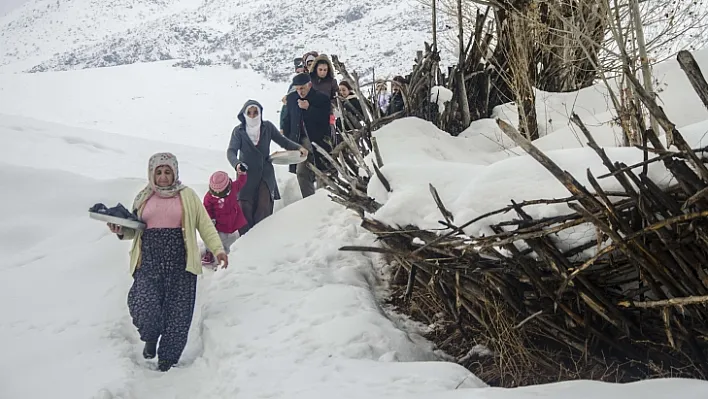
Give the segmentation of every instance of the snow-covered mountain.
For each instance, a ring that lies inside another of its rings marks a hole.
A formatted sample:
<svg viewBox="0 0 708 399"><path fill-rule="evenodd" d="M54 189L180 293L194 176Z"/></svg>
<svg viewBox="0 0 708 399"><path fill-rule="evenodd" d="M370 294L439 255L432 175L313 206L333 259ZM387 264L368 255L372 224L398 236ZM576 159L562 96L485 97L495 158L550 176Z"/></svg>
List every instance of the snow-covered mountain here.
<svg viewBox="0 0 708 399"><path fill-rule="evenodd" d="M40 72L112 66L161 60L187 60L181 65L228 63L238 68L249 67L277 81L291 75L293 67L292 59L310 50L339 55L352 68L364 73L374 71L378 76L398 73L409 68L416 51L431 36L429 11L416 0L323 0L316 2L293 0L30 0L0 19L0 70L11 72L27 71Z"/></svg>

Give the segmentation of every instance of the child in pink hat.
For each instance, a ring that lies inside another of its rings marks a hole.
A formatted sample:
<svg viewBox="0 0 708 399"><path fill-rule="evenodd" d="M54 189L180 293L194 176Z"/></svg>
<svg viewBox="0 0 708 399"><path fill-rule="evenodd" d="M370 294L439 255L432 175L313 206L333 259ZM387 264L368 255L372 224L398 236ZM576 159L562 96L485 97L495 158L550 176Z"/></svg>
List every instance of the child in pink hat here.
<svg viewBox="0 0 708 399"><path fill-rule="evenodd" d="M230 247L239 237L239 230L247 225L247 221L238 202L238 193L246 183L247 179L247 174L244 168L236 168L237 172L237 179L233 182L226 172L220 171L216 172L210 177L209 186L209 192L206 193L203 200L204 205L215 226L227 255L230 253ZM208 249L202 259L202 264L206 266L213 266L215 262L213 254Z"/></svg>

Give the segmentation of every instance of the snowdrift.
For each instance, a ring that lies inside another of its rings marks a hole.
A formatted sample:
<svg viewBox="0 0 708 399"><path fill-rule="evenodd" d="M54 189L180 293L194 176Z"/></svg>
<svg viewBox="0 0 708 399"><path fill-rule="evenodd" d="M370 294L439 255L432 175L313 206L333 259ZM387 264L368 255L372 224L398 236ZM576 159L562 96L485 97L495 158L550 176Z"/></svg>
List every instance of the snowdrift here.
<svg viewBox="0 0 708 399"><path fill-rule="evenodd" d="M685 147L667 163L649 163L645 176L625 175L596 182L594 177L608 173L606 164L637 165L647 155L637 148L619 146L618 130L613 125L613 111L602 105L603 93L599 85L577 93L538 93L541 137L534 148L524 145L534 158L510 145L509 135L518 116L512 103L496 108L494 113L502 119L512 116L499 130L492 119L475 122L461 137L452 137L424 121L412 118L395 121L373 133L381 153L368 155L368 168L345 150L343 159L363 170L379 166L374 177L348 175L337 179L330 189L337 200L362 213L365 228L378 236L383 248L347 247L353 251L387 252L398 261L399 294L408 300L396 302L404 309L435 325L435 338L459 358L481 340L499 353L491 363L499 366L499 373L490 373L486 364L470 366L489 380L503 378L509 362L513 363L507 385L594 376L620 362L617 374L628 380L658 375L654 367L642 368L626 361L655 364L666 370L702 362L704 350L697 344L689 349L681 349L682 343L693 343L705 323L699 310L685 315L683 306L674 320L666 304L694 300L705 292L704 283L692 283L704 273L705 246L700 226L687 223L704 214L702 206L689 207L690 216L679 211L699 197L706 171L699 161L692 161L703 174L699 179L682 160L697 158ZM676 82L661 89L669 117L678 126L689 148L703 147L708 113L680 70L664 69L666 81ZM590 123L603 151L584 146L591 138L577 136L568 119L573 114ZM610 238L615 245L610 260L581 264L609 244ZM679 96L690 101L695 114L680 110ZM425 292L410 302L412 282ZM536 373L521 372L534 363L543 364ZM704 376L701 366L683 376ZM647 237L629 244L620 242L626 237ZM675 341L674 326L687 332ZM360 150L368 154L371 147L362 139ZM368 198L358 193L368 180ZM587 366L575 360L581 356L590 356ZM510 334L531 319L524 332ZM593 190L602 195L602 201L591 200ZM645 343L657 346L655 359ZM622 212L613 202L624 197ZM459 325L465 332L454 331L448 325ZM505 207L523 202L515 211ZM697 58L707 65L705 52ZM576 194L576 200L560 200ZM671 194L661 192L675 186ZM347 174L344 163L339 173Z"/></svg>
<svg viewBox="0 0 708 399"><path fill-rule="evenodd" d="M393 122L375 132L384 163L382 172L393 188L388 193L378 179L373 179L368 188L368 194L384 206L373 215L376 219L391 225L414 225L426 229L440 228L441 215L429 192L428 183L436 188L443 202L461 223L510 204L511 200L517 201L565 197L570 194L553 176L501 131L493 118L478 120L456 138L436 128L432 123L413 118L407 118ZM587 186L586 168L597 176L606 173L606 169L578 128L570 122L571 113L578 114L600 146L604 147L610 159L630 165L642 161L642 152L635 148L622 147L621 129L613 124L614 111L604 85L597 85L572 93L549 93L537 91L537 109L541 138L534 141L534 145ZM708 113L675 60L657 65L655 72L661 88L661 104L670 119L694 149L708 144ZM472 236L491 233L483 226L509 219L512 215L499 215L468 226L464 232ZM567 205L530 207L532 217L547 217L569 212ZM505 104L494 109L494 116L515 125L519 117L514 104ZM650 166L650 177L662 188L671 183L663 166L655 164ZM695 53L696 60L704 69L708 67L708 50ZM607 190L616 190L617 181L600 181Z"/></svg>
<svg viewBox="0 0 708 399"><path fill-rule="evenodd" d="M484 386L464 368L449 362L429 362L438 358L415 325L389 315L378 306L380 260L375 257L353 256L337 251L344 243L370 243L372 237L356 225L354 216L344 213L322 193L284 208L233 245L230 270L204 274L200 279L196 311L188 345L178 368L165 375L149 369L140 354L141 345L127 313L126 296L132 280L128 274L128 244L118 240L99 222L88 218L86 211L94 202L129 202L146 181L142 176L148 156L158 149L174 151L180 158L184 182L203 194L210 169L208 161L222 162L215 152L63 126L24 118L0 116L4 161L0 166L0 185L7 194L0 209L0 249L2 278L0 284L0 351L4 354L0 369L6 377L0 389L1 397L113 398L178 397L221 398L238 394L253 397L260 395L301 397L374 395L381 397L400 392L431 392L455 388ZM284 188L284 198L300 195ZM30 147L37 157L26 158Z"/></svg>
<svg viewBox="0 0 708 399"><path fill-rule="evenodd" d="M381 261L376 257L337 251L342 245L373 245L373 237L358 226L358 219L331 202L322 192L301 202L295 181L284 169L276 168L284 200L277 207L289 204L233 245L230 269L203 275L199 280L196 311L188 345L180 366L164 374L149 370L140 355L141 348L126 309L128 244L118 241L98 222L87 218L86 208L98 201L129 203L145 181L146 160L155 151L171 151L178 155L183 181L203 194L210 172L228 167L223 152L237 111L250 94L264 103L268 119L276 119L283 88L214 68L176 72L163 63L73 72L2 76L0 107L6 115L0 115L0 185L4 192L0 221L0 354L0 398L194 398L255 397L330 398L395 397L486 398L624 398L632 395L650 399L706 397L708 386L703 382L671 379L619 385L582 381L506 390L488 388L461 366L440 361L430 343L419 337L425 327L379 308L378 299L386 295L381 284ZM393 193L384 192L374 181L369 189L385 206L375 215L393 223L435 224L439 217L427 190L428 182L437 186L447 204L470 216L509 198L537 194L533 189L558 190L490 121L479 121L462 138L451 138L423 122L407 118L377 132ZM572 133L547 132L548 149L563 149L557 143L579 148ZM686 117L694 141L700 141L708 124ZM585 162L583 148L557 153L556 159ZM518 186L523 174L535 182L514 188L503 181L511 175ZM619 156L635 156L624 149L617 149ZM607 143L615 142L608 132Z"/></svg>
<svg viewBox="0 0 708 399"><path fill-rule="evenodd" d="M370 245L373 237L357 226L357 219L330 201L323 192L282 209L234 245L229 270L205 274L199 280L196 312L187 348L178 368L164 374L149 370L141 357L139 340L128 316L125 301L131 280L127 273L128 244L118 241L99 223L86 217L86 208L95 201L128 200L144 183L136 168L132 173L125 156L137 141L128 137L120 147L120 137L95 131L82 131L23 118L2 117L2 139L9 138L7 124L28 132L42 128L53 131L54 138L16 135L3 143L37 147L44 162L0 165L0 186L8 190L1 208L0 287L0 350L3 354L0 370L6 377L0 388L1 397L114 398L222 398L228 396L314 398L408 397L481 398L565 398L571 390L578 398L620 398L628 395L656 399L679 396L689 399L703 397L708 389L702 382L678 380L656 381L618 386L588 382L557 384L510 390L490 389L466 370L454 363L440 362L429 344L418 335L419 326L382 310L378 305L380 261L375 257L339 252L340 245ZM100 154L114 161L102 164L84 156L85 145L60 141L62 131L76 137L89 132L94 143L121 151ZM181 148L185 160L202 150ZM139 141L145 154L152 151L147 140ZM117 177L125 169L137 177ZM26 195L34 192L40 183L43 195ZM199 180L195 172L185 183ZM55 159L50 153L43 145L54 149ZM7 155L20 147L8 147Z"/></svg>

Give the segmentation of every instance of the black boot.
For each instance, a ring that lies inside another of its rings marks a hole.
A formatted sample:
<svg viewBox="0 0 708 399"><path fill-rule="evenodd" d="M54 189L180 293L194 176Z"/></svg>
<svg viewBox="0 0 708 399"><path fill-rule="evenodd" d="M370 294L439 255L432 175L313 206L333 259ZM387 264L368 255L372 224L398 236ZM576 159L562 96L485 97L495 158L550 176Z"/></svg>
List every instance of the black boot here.
<svg viewBox="0 0 708 399"><path fill-rule="evenodd" d="M158 369L163 372L165 372L169 370L173 365L173 363L169 361L165 360L159 360L158 363Z"/></svg>
<svg viewBox="0 0 708 399"><path fill-rule="evenodd" d="M145 342L145 344L143 352L143 357L146 359L153 359L156 355L157 346L157 342Z"/></svg>

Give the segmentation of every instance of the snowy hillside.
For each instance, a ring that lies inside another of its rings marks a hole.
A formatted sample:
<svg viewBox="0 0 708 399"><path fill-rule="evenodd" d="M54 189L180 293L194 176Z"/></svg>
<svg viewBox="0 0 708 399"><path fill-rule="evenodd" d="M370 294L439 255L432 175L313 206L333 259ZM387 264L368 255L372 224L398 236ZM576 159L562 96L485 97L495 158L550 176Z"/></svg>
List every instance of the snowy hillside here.
<svg viewBox="0 0 708 399"><path fill-rule="evenodd" d="M442 359L420 335L425 327L380 309L380 298L385 295L381 261L377 256L337 251L341 245L373 245L374 237L358 226L358 217L330 201L323 192L301 201L293 176L282 167L275 168L284 200L277 204L277 212L233 245L229 270L205 273L198 282L197 305L186 351L178 367L165 374L153 371L140 355L141 346L126 309L126 293L132 281L128 273L128 243L116 240L101 223L87 218L86 209L97 201L129 203L144 182L147 157L157 151L172 151L179 157L183 181L203 194L211 172L227 168L224 150L234 115L231 110L251 97L271 103L282 95L282 87L261 82L249 73L225 69L176 70L163 63L103 69L23 75L0 75L0 109L16 115L0 115L0 185L4 193L0 215L0 382L0 398L115 399L220 399L229 397L260 398L344 398L545 399L706 398L708 389L706 382L669 379L619 385L581 381L508 390L488 388L465 369ZM411 119L395 123L379 133L386 163L385 170L397 192L387 200L382 216L398 203L399 211L419 221L428 208L427 183L438 184L446 200L453 194L439 179L470 178L458 164L458 173L433 173L483 151L475 149L476 135L493 137L494 131L481 129L467 138L442 137L423 122ZM200 84L208 90L227 78L238 90L195 93ZM481 168L499 163L504 154L490 150L488 157L473 161ZM66 102L57 94L85 81ZM220 105L203 114L193 111L210 103ZM168 90L165 84L172 79L180 89ZM209 134L191 129L201 123ZM395 150L404 141L408 152ZM142 105L128 106L133 101L146 101ZM400 167L416 163L405 173Z"/></svg>
<svg viewBox="0 0 708 399"><path fill-rule="evenodd" d="M2 113L34 118L66 125L99 130L125 135L224 151L233 128L237 123L237 114L246 100L255 99L263 105L266 118L278 122L281 101L288 85L269 82L255 72L222 66L194 70L171 67L171 61L115 67L53 73L0 75L0 109ZM31 96L22 93L36 93Z"/></svg>
<svg viewBox="0 0 708 399"><path fill-rule="evenodd" d="M308 4L297 0L173 0L115 0L105 1L83 0L30 0L0 19L0 39L3 43L0 55L0 71L35 71L64 70L121 65L138 62L185 59L202 64L223 63L239 67L248 67L264 74L272 80L284 79L292 74L292 59L310 50L339 55L353 68L365 73L375 68L379 76L408 70L415 52L430 35L429 18L420 18L427 10L416 0L351 1L347 0L328 0Z"/></svg>

